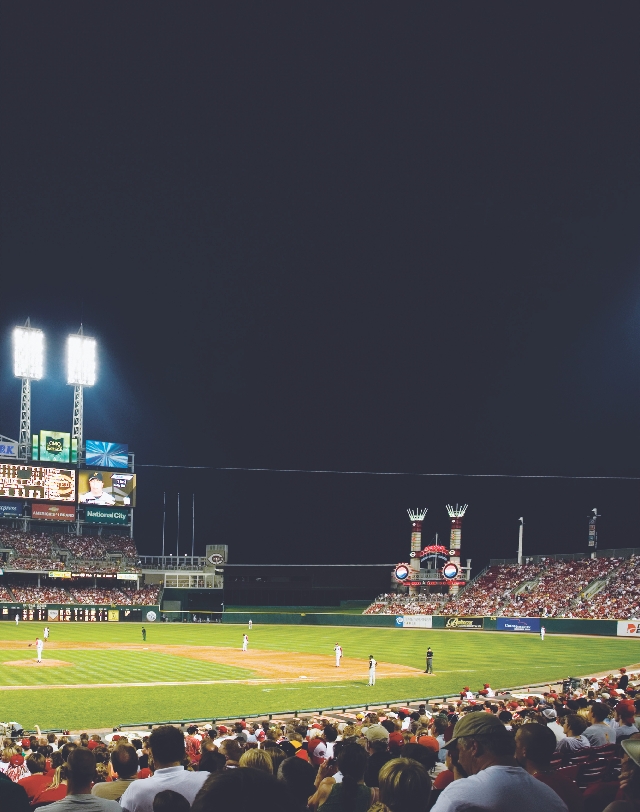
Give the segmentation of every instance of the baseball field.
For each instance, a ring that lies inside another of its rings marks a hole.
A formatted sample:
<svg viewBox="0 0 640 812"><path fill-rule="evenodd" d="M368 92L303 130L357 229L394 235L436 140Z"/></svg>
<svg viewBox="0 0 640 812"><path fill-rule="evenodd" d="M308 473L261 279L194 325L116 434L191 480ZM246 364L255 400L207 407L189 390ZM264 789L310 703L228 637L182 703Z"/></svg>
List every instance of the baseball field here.
<svg viewBox="0 0 640 812"><path fill-rule="evenodd" d="M630 639L547 635L543 643L537 635L440 630L262 625L254 620L247 653L240 650L246 626L221 624L146 624L147 638L143 642L140 624L94 623L51 624L51 637L45 646L42 665L36 663L35 638L43 633L42 623L0 623L0 721L18 721L26 728L68 728L74 730L189 718L212 718L365 703L374 703L454 693L466 685L477 691L485 681L497 688L558 680L568 675L582 675L634 665L640 660L637 641ZM371 653L378 662L376 686L368 687L367 660ZM434 675L424 675L426 646L434 648ZM345 652L341 667L336 669L333 648L338 641Z"/></svg>

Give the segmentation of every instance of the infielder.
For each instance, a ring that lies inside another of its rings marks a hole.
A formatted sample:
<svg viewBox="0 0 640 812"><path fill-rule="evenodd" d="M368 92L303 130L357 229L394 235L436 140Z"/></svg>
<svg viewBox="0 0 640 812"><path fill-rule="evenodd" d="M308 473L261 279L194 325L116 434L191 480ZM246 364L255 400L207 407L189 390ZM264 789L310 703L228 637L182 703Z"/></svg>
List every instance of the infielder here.
<svg viewBox="0 0 640 812"><path fill-rule="evenodd" d="M42 653L44 644L42 640L40 638L36 638L36 644L37 662L40 663L42 662Z"/></svg>
<svg viewBox="0 0 640 812"><path fill-rule="evenodd" d="M335 665L336 667L340 667L340 661L343 655L343 651L341 646L337 642L334 647L335 657L335 661L336 659Z"/></svg>
<svg viewBox="0 0 640 812"><path fill-rule="evenodd" d="M377 662L372 655L370 655L369 662L369 679L368 686L375 686L376 676L376 668Z"/></svg>
<svg viewBox="0 0 640 812"><path fill-rule="evenodd" d="M49 637L50 631L48 626L47 626L44 628L43 635L45 643L47 641Z"/></svg>
<svg viewBox="0 0 640 812"><path fill-rule="evenodd" d="M247 634L244 634L243 636L242 651L245 652L248 650L248 645L249 639Z"/></svg>

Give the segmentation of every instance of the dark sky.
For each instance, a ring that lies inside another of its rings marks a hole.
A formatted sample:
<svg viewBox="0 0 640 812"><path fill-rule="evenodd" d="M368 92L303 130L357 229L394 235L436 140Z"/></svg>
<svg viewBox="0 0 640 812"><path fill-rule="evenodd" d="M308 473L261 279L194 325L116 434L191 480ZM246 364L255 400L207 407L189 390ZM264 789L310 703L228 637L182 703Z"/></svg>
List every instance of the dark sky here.
<svg viewBox="0 0 640 812"><path fill-rule="evenodd" d="M85 437L130 443L139 466L153 464L407 472L638 476L640 369L640 96L637 3L618 3L589 10L570 4L482 4L164 3L5 4L0 21L0 280L0 434L18 434L19 382L12 377L10 330L28 317L48 334L47 378L33 385L33 428L71 429L72 389L64 384L63 342L80 324L100 341L100 381L85 397ZM194 471L140 467L135 537L142 552L159 552L163 492L171 504L196 496L196 547L228 542L232 562L394 562L408 557L408 506L429 506L425 535L447 531L446 502L469 502L462 552L477 564L515 551L519 515L526 516L526 552L583 551L590 508L600 509L599 546L638 546L637 481L437 478ZM181 551L191 550L191 522L184 509ZM175 506L166 527L175 550Z"/></svg>

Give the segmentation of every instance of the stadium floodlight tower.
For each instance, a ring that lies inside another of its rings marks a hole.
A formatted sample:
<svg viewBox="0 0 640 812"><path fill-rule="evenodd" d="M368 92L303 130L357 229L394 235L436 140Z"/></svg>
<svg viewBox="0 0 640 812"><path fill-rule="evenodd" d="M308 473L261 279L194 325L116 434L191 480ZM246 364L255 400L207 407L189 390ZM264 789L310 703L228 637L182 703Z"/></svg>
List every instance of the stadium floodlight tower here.
<svg viewBox="0 0 640 812"><path fill-rule="evenodd" d="M20 426L18 453L19 458L26 461L30 460L31 444L31 381L43 378L44 358L44 335L42 331L31 327L29 318L27 318L25 325L14 329L13 337L14 341L14 375L22 379Z"/></svg>
<svg viewBox="0 0 640 812"><path fill-rule="evenodd" d="M95 384L96 376L96 343L95 339L84 335L82 324L79 333L68 335L67 352L67 383L74 386L74 400L72 437L77 440L79 462L84 453L83 446L83 390L85 386L91 386Z"/></svg>
<svg viewBox="0 0 640 812"><path fill-rule="evenodd" d="M428 508L423 509L419 509L414 510L408 508L407 512L412 523L411 544L411 556L410 561L411 571L411 580L418 580L420 573L420 558L418 554L422 548L422 544L421 540L422 534L422 523L428 511ZM409 586L410 595L418 594L420 590L419 586Z"/></svg>
<svg viewBox="0 0 640 812"><path fill-rule="evenodd" d="M451 519L450 542L450 561L456 565L460 570L461 566L461 531L463 518L468 507L468 505L459 506L457 503L455 507L446 504L447 513ZM456 594L459 590L459 586L455 585L451 585L450 590L450 594Z"/></svg>

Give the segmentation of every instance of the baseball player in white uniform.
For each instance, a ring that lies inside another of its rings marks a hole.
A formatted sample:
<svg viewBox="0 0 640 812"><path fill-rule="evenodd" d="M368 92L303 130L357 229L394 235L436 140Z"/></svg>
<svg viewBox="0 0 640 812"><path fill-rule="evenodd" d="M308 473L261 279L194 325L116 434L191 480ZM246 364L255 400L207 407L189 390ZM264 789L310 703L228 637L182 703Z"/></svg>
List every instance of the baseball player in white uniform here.
<svg viewBox="0 0 640 812"><path fill-rule="evenodd" d="M340 667L340 661L343 655L342 647L337 642L334 647L335 657L335 665L336 667Z"/></svg>
<svg viewBox="0 0 640 812"><path fill-rule="evenodd" d="M48 626L47 626L44 628L43 635L45 643L47 641L49 637L50 631Z"/></svg>
<svg viewBox="0 0 640 812"><path fill-rule="evenodd" d="M15 622L17 627L19 624L20 617L19 613L16 613L15 618Z"/></svg>
<svg viewBox="0 0 640 812"><path fill-rule="evenodd" d="M248 623L248 629L251 630L252 628L252 620L250 619Z"/></svg>
<svg viewBox="0 0 640 812"><path fill-rule="evenodd" d="M245 652L248 650L248 645L249 639L247 634L244 634L243 636L242 651Z"/></svg>
<svg viewBox="0 0 640 812"><path fill-rule="evenodd" d="M375 686L376 676L376 668L377 662L372 655L370 655L369 662L369 679L368 686Z"/></svg>
<svg viewBox="0 0 640 812"><path fill-rule="evenodd" d="M546 630L544 626L541 626L540 631L540 637L543 642L545 636Z"/></svg>
<svg viewBox="0 0 640 812"><path fill-rule="evenodd" d="M36 644L37 662L40 663L42 662L42 655L44 643L43 642L40 638L36 638Z"/></svg>

